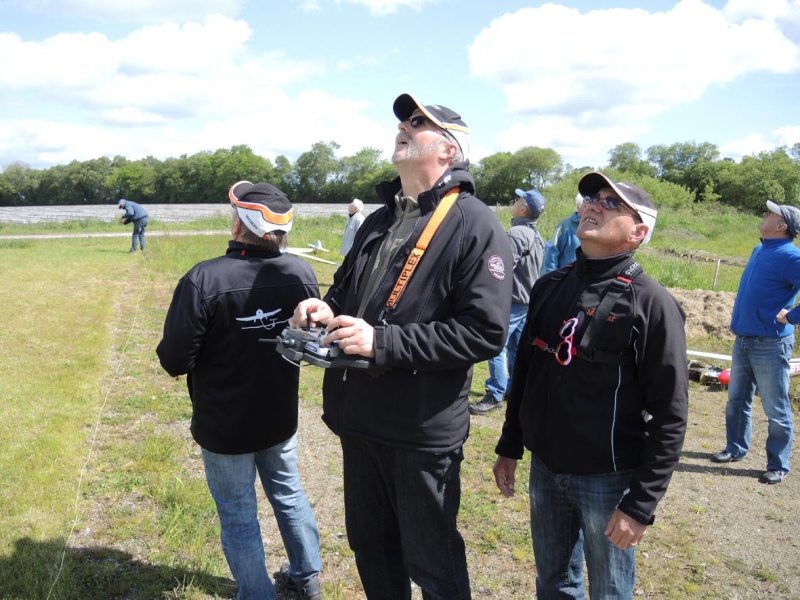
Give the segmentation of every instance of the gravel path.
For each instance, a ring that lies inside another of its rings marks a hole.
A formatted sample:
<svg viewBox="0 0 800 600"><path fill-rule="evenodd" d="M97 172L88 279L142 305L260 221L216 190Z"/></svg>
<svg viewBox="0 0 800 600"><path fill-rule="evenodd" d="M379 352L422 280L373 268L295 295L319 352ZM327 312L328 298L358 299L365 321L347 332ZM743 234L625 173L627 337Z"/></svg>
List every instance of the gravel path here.
<svg viewBox="0 0 800 600"><path fill-rule="evenodd" d="M23 207L0 207L0 223L15 224L24 224L54 222L63 222L73 220L89 220L116 221L121 214L116 205L90 205L86 206L45 206ZM210 217L220 214L229 214L230 204L151 204L145 205L151 219L161 222L174 223L188 222L199 218ZM337 204L303 203L294 205L296 216L303 217L328 216L332 214L347 215L347 204ZM364 205L364 213L368 214L378 208L378 204Z"/></svg>

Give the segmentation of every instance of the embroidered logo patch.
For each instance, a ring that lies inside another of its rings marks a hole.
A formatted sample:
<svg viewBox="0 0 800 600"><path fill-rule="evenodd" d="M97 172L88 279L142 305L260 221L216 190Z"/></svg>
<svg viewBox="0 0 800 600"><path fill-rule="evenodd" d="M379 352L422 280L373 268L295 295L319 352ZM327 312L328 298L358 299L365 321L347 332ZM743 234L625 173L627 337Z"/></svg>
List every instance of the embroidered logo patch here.
<svg viewBox="0 0 800 600"><path fill-rule="evenodd" d="M487 264L490 274L495 278L499 280L504 280L505 276L505 267L503 259L500 255L495 255L491 256L488 260Z"/></svg>

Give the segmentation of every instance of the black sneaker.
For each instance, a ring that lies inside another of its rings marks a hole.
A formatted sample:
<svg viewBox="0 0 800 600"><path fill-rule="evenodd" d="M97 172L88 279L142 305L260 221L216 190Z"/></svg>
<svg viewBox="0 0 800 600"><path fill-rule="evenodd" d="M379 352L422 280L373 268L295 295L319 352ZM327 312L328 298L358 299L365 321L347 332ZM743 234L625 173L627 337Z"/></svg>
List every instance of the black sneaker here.
<svg viewBox="0 0 800 600"><path fill-rule="evenodd" d="M276 582L282 584L285 588L298 592L301 598L316 600L321 599L321 585L319 576L317 575L304 582L299 582L292 579L289 575L290 563L284 563L276 575Z"/></svg>
<svg viewBox="0 0 800 600"><path fill-rule="evenodd" d="M482 416L494 410L501 408L503 405L503 401L496 401L488 392L480 401L469 405L469 412L474 415Z"/></svg>
<svg viewBox="0 0 800 600"><path fill-rule="evenodd" d="M711 456L711 461L717 463L722 463L737 462L743 460L744 457L734 457L729 451L723 450Z"/></svg>
<svg viewBox="0 0 800 600"><path fill-rule="evenodd" d="M783 481L787 474L786 472L779 470L771 470L763 473L759 478L759 482L767 484L777 484Z"/></svg>

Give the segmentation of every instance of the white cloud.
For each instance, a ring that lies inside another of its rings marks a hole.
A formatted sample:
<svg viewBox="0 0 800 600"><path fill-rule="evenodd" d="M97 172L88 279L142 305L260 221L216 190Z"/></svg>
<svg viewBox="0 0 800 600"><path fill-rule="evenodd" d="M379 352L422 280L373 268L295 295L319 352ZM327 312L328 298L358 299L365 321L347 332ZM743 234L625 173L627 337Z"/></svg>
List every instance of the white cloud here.
<svg viewBox="0 0 800 600"><path fill-rule="evenodd" d="M340 142L342 155L353 154L367 144L389 151L394 134L390 128L363 117L365 103L339 99L313 88L300 92L289 92L297 85L313 85L316 76L323 76L333 69L322 60L297 61L276 50L253 55L247 44L252 32L245 22L224 17L210 17L204 23L167 24L140 28L117 41L100 34L62 34L37 42L27 42L12 34L0 34L0 94L5 97L0 106L27 96L36 97L36 119L0 120L0 166L17 159L37 165L121 154L133 159L151 155L161 158L243 144L268 157L284 154L294 157L319 141ZM59 122L65 110L70 112L70 125Z"/></svg>
<svg viewBox="0 0 800 600"><path fill-rule="evenodd" d="M786 0L729 0L723 10L727 17L734 21L740 21L753 18L756 19L777 20L782 19L797 19L800 8L800 3L796 0L792 1Z"/></svg>
<svg viewBox="0 0 800 600"><path fill-rule="evenodd" d="M539 146L555 145L547 141L576 134L579 139L603 141L603 152L645 130L647 120L676 105L698 100L710 86L722 85L754 72L790 73L800 69L800 44L784 32L794 23L800 23L799 0L732 0L726 10L718 10L699 0L682 0L668 11L650 13L641 9L612 9L582 12L553 3L525 9L495 19L476 38L468 51L472 74L503 90L507 113L524 124L497 135L498 146L509 147L502 142L523 138L514 131L524 129ZM558 123L565 133L555 131L551 124Z"/></svg>
<svg viewBox="0 0 800 600"><path fill-rule="evenodd" d="M341 147L336 154L342 156L352 155L367 146L379 148L388 153L393 143L395 131L384 123L378 123L361 115L365 107L363 102L337 98L321 90L310 89L293 96L282 95L274 105L262 110L250 112L240 112L225 119L209 123L204 129L203 139L209 140L212 148L227 147L239 143L246 143L257 153L273 158L280 154L294 156L307 151L317 142L337 142ZM247 132L247 141L242 142L242 132Z"/></svg>
<svg viewBox="0 0 800 600"><path fill-rule="evenodd" d="M306 13L319 12L323 9L319 0L301 0L300 5L301 11Z"/></svg>
<svg viewBox="0 0 800 600"><path fill-rule="evenodd" d="M343 4L341 3L360 5L367 7L372 15L379 16L384 16L392 14L405 7L415 10L421 10L426 4L436 4L439 0L336 0L337 4Z"/></svg>
<svg viewBox="0 0 800 600"><path fill-rule="evenodd" d="M106 154L113 156L122 152L113 152L113 147L120 148L120 139L115 139L115 133L108 129L86 125L75 125L57 121L50 121L42 119L29 119L12 122L0 122L0 156L14 156L23 162L29 163L34 160L55 164L65 164L75 159L86 160ZM31 148L36 155L31 155Z"/></svg>
<svg viewBox="0 0 800 600"><path fill-rule="evenodd" d="M607 162L608 152L617 143L609 143L609 140L628 140L645 131L646 126L639 124L627 124L623 122L590 128L585 128L569 117L548 115L535 117L526 121L519 121L495 137L499 148L516 149L527 146L534 146L557 149L564 162L576 167L589 166L599 167Z"/></svg>
<svg viewBox="0 0 800 600"><path fill-rule="evenodd" d="M720 148L721 156L732 158L738 160L745 156L757 154L761 152L769 152L780 146L784 146L790 148L794 145L800 143L800 126L788 126L774 130L767 136L760 134L752 134L726 144Z"/></svg>
<svg viewBox="0 0 800 600"><path fill-rule="evenodd" d="M442 0L335 0L337 5L343 4L358 5L366 7L372 16L385 16L393 14L403 8L408 8L418 11L422 9L425 5L438 3ZM323 9L323 0L298 0L302 12L309 13L321 12Z"/></svg>
<svg viewBox="0 0 800 600"><path fill-rule="evenodd" d="M292 60L279 52L250 56L244 45L252 33L245 22L212 16L204 24L188 23L180 27L170 24L139 29L120 40L111 40L100 34L59 34L40 43L24 42L14 35L0 35L0 86L21 90L36 90L76 109L99 109L113 111L136 109L168 117L184 114L231 112L268 104L277 87L304 81L326 69L321 62Z"/></svg>
<svg viewBox="0 0 800 600"><path fill-rule="evenodd" d="M184 21L191 20L201 20L211 15L237 16L246 0L75 0L18 0L17 4L32 12L68 15L72 17L82 17L100 21L130 23L151 23L172 20Z"/></svg>

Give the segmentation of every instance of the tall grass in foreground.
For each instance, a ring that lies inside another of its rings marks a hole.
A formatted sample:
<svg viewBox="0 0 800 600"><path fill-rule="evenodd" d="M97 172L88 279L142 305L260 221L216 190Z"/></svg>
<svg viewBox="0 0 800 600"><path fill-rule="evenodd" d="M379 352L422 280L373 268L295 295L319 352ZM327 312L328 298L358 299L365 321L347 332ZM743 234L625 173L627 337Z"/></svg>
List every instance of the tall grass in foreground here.
<svg viewBox="0 0 800 600"><path fill-rule="evenodd" d="M3 391L0 413L0 594L4 598L228 598L233 588L219 545L215 512L205 485L200 458L188 435L189 406L183 381L166 379L153 353L176 280L196 262L222 254L228 235L152 238L145 254L127 255L127 243L115 239L0 241L0 387ZM461 523L469 547L476 553L509 552L511 568L521 580L529 580L532 562L525 497L500 505L490 472L501 415L494 415L474 425L463 470L465 493ZM679 220L664 214L665 234L640 256L648 272L673 287L709 287L711 281L703 266L664 253L677 239L698 238L698 248L713 253L724 244L679 228ZM327 598L350 598L358 586L346 545L338 535L325 535ZM291 245L302 247L319 239L332 252L321 256L336 261L344 217L299 220L291 236ZM757 238L754 221L743 219L725 224L724 255L746 259ZM319 404L320 369L304 370L301 396ZM477 585L489 595L501 593L511 574L481 575ZM677 570L662 573L664 588L682 590L686 575ZM312 262L323 288L332 282L333 267ZM487 366L477 365L472 395L480 397ZM714 596L713 590L700 581L698 595ZM527 476L523 462L517 477L523 483ZM341 477L331 465L331 482Z"/></svg>

